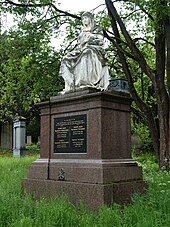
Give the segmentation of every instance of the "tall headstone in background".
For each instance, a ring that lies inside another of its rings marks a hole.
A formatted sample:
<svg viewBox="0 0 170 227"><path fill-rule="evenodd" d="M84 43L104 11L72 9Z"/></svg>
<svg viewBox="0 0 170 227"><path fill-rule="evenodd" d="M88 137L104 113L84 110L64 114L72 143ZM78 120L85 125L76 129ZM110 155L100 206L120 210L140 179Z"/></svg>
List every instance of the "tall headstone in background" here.
<svg viewBox="0 0 170 227"><path fill-rule="evenodd" d="M26 150L25 145L26 143L25 142L26 138L25 137L26 126L25 122L25 118L21 117L18 117L14 119L13 124L13 156L16 157L20 157L25 155L25 148Z"/></svg>
<svg viewBox="0 0 170 227"><path fill-rule="evenodd" d="M13 128L13 122L11 121L7 121L9 122L4 122L2 123L1 121L0 126L0 147L3 148L8 149L12 149L12 144L13 144L12 140L13 140L12 136L13 132L12 134Z"/></svg>
<svg viewBox="0 0 170 227"><path fill-rule="evenodd" d="M23 187L24 191L29 192L37 199L44 197L54 197L65 193L74 204L78 205L82 199L87 207L94 210L105 204L111 205L115 202L121 204L129 202L133 193L137 192L141 193L145 191L146 185L142 178L142 170L131 157L130 105L132 101L129 94L113 91L106 91L108 84L108 69L103 55L102 44L103 35L100 28L94 24L92 15L86 12L82 17L84 28L80 34L78 43L74 51L70 53L63 59L60 72L65 81L65 88L60 96L51 97L49 101L38 104L41 118L40 158L32 164L29 170L27 179L23 179Z"/></svg>
<svg viewBox="0 0 170 227"><path fill-rule="evenodd" d="M26 142L28 145L32 144L32 136L27 136L26 138Z"/></svg>

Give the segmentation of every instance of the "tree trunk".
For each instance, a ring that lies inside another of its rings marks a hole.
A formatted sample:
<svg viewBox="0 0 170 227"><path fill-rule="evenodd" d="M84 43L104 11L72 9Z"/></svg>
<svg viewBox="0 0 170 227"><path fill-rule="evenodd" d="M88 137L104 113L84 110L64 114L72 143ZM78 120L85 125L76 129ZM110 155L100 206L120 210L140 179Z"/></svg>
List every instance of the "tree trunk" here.
<svg viewBox="0 0 170 227"><path fill-rule="evenodd" d="M167 57L166 65L167 75L168 89L169 97L170 95L170 19L168 18L166 18L165 23L165 31L166 41Z"/></svg>
<svg viewBox="0 0 170 227"><path fill-rule="evenodd" d="M158 128L154 119L153 115L148 112L148 113L144 115L147 115L147 119L144 121L147 123L149 131L151 136L152 144L153 146L154 152L158 161L159 161L160 157L160 148L159 135Z"/></svg>
<svg viewBox="0 0 170 227"><path fill-rule="evenodd" d="M162 13L158 7L157 9L157 21L155 37L156 57L156 66L155 81L154 86L158 109L159 126L160 134L160 156L159 161L160 167L163 167L168 168L168 163L169 143L169 98L165 83L165 72L166 60L165 39L166 34L165 29L166 31L165 24L166 19L165 17ZM163 6L167 5L165 0L161 0L159 4Z"/></svg>
<svg viewBox="0 0 170 227"><path fill-rule="evenodd" d="M169 103L169 119L168 123L169 129L169 142L166 156L167 160L167 164L166 167L169 171L170 167L170 21L169 17L166 17L165 20L165 30L166 46L167 55L166 62L166 67L167 79L168 87Z"/></svg>
<svg viewBox="0 0 170 227"><path fill-rule="evenodd" d="M169 123L170 119L169 114L169 99L168 94L166 90L165 83L165 35L163 27L163 23L164 19L158 10L158 14L159 24L158 24L155 38L156 54L156 72L151 69L147 63L144 57L133 41L126 29L111 0L105 0L109 15L111 19L112 28L116 39L116 47L119 46L117 49L120 60L121 61L123 70L128 80L129 84L130 91L133 98L139 108L144 115L150 131L154 149L158 159L160 167L168 166L170 144L169 139ZM120 38L120 34L117 26L118 24L127 43L133 54L134 58L138 63L143 71L152 81L154 88L157 101L158 110L159 126L159 131L158 133L156 122L153 116L149 107L141 100L136 91L134 87L132 78L131 74L126 58L125 54L121 50L121 42L119 42ZM170 59L168 56L168 66L166 67L170 67ZM161 4L165 4L165 0L161 0ZM169 74L167 74L170 81L170 71L168 70ZM168 27L168 35L170 35L170 30ZM170 42L169 44L169 52L170 50ZM169 89L170 91L170 85L168 85Z"/></svg>

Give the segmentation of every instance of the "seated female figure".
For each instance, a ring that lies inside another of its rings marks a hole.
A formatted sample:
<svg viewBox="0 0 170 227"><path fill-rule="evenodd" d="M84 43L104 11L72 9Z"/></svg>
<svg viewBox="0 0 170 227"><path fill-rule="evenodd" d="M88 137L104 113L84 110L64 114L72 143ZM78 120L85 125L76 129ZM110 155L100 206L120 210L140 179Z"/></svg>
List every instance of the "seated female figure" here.
<svg viewBox="0 0 170 227"><path fill-rule="evenodd" d="M75 48L63 58L61 65L60 71L60 75L64 78L65 82L65 88L63 91L63 93L77 90L83 87L93 87L98 89L105 90L109 83L109 78L108 67L106 63L106 59L104 57L104 47L103 49L104 42L104 38L102 28L94 24L93 17L92 13L87 12L82 15L83 28L78 38L77 44Z"/></svg>

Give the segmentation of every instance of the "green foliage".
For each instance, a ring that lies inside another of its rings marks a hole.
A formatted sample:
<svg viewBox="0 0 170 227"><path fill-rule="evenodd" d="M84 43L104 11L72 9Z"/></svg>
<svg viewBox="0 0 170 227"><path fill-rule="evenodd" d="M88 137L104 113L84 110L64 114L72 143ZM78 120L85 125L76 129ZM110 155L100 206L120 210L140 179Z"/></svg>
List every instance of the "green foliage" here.
<svg viewBox="0 0 170 227"><path fill-rule="evenodd" d="M80 20L76 20L71 18L67 18L66 34L66 39L67 41L71 41L78 37L79 32L80 30L81 22Z"/></svg>
<svg viewBox="0 0 170 227"><path fill-rule="evenodd" d="M56 1L48 0L43 0L37 1L33 0L29 0L29 2L26 0L20 0L16 2L15 1L7 2L5 3L7 4L3 4L3 1L0 2L1 4L1 11L3 12L7 12L17 16L17 17L21 17L21 18L28 15L30 16L35 15L33 16L41 17L44 13L45 11L45 14L47 9L50 12L48 13L52 13L51 7L49 6L53 3L54 4L56 4ZM26 6L28 5L32 5L30 7ZM10 3L13 2L14 2L14 4ZM44 6L47 5L46 7Z"/></svg>
<svg viewBox="0 0 170 227"><path fill-rule="evenodd" d="M27 117L31 117L31 113L35 111L34 104L38 102L46 100L53 95L57 95L57 92L62 89L63 84L63 80L58 77L58 73L60 64L60 54L53 49L53 48L49 46L50 35L50 31L46 27L42 29L37 29L37 22L36 24L29 22L25 22L20 24L19 30L11 31L7 34L2 36L3 40L5 39L5 41L1 42L0 47L5 47L3 56L1 57L0 84L1 91L0 98L0 119L10 118L18 114ZM43 30L46 29L46 32Z"/></svg>
<svg viewBox="0 0 170 227"><path fill-rule="evenodd" d="M30 144L27 144L26 147L26 155L31 154L39 154L40 150L40 143L34 143Z"/></svg>
<svg viewBox="0 0 170 227"><path fill-rule="evenodd" d="M100 25L100 26L104 28L102 29L108 30L110 27L110 18L106 12L104 11L102 11L98 13L95 18L96 24Z"/></svg>
<svg viewBox="0 0 170 227"><path fill-rule="evenodd" d="M72 42L79 32L80 25L80 21L64 17L69 13L59 12L55 7L58 2L46 0L34 1L19 0L16 4L8 5L12 2L1 3L1 12L11 12L19 17L15 20L20 22L19 28L8 37L3 36L1 40L0 51L0 87L2 91L0 98L0 120L5 118L12 117L17 113L24 116L31 118L36 112L33 106L36 102L42 101L47 99L52 95L57 95L58 91L62 89L63 85L63 81L58 77L58 73L61 55L73 48L74 44ZM163 1L159 0L130 0L126 1L118 1L120 4L114 3L119 10L119 13L125 25L125 29L118 27L119 36L121 39L117 40L115 36L110 30L111 24L106 11L99 12L96 18L97 22L108 31L110 38L117 42L118 46L122 48L125 55L126 63L124 64L114 45L109 45L107 53L111 77L124 77L126 75L129 81L131 92L138 106L137 111L141 111L139 115L145 115L142 120L147 119L148 112L153 113L153 118L149 127L153 138L152 131L157 131L155 125L161 128L167 128L161 126L158 117L162 114L163 118L168 115L157 106L156 101L161 107L161 99L167 100L168 94L166 91L168 83L163 75L157 76L160 71L164 72L165 68L164 61L155 61L163 58L160 52L164 51L168 54L168 49L160 51L156 56L156 51L166 35L164 31L166 20L170 15L169 3L167 0ZM56 37L59 32L59 28L61 24L67 23L66 29L66 39L63 43L60 53L57 53L49 47L50 35L55 33ZM143 133L136 129L142 138L142 142L145 149L149 151L150 141L146 138L147 133L145 129ZM160 138L158 134L156 141L161 144L165 142L166 135ZM128 30L129 34L132 39L132 44L128 43L127 34L122 30ZM157 152L159 144L154 145L156 153L169 153L166 151ZM156 48L155 44L155 37L160 39ZM122 69L122 63L128 67L128 70ZM141 54L136 53L136 46ZM165 96L160 95L164 91ZM119 24L118 19L115 24ZM31 22L27 21L28 17ZM25 5L17 5L21 3ZM160 85L163 85L163 90Z"/></svg>
<svg viewBox="0 0 170 227"><path fill-rule="evenodd" d="M149 177L153 174L151 173L155 174L159 169L158 163L156 161L156 157L152 154L154 153L142 153L139 155L137 155L133 153L133 157L142 168L147 177Z"/></svg>
<svg viewBox="0 0 170 227"><path fill-rule="evenodd" d="M40 135L40 119L38 111L36 111L32 113L33 114L29 116L26 121L26 133L28 136L32 136L32 142L34 143L38 142L38 138Z"/></svg>
<svg viewBox="0 0 170 227"><path fill-rule="evenodd" d="M131 126L132 130L132 134L137 135L140 141L140 146L142 151L145 152L149 152L153 151L152 142L149 131L147 126L141 122L139 123L134 123L133 120Z"/></svg>
<svg viewBox="0 0 170 227"><path fill-rule="evenodd" d="M11 157L12 155L12 150L7 148L0 147L0 157L5 157L3 156L7 157Z"/></svg>
<svg viewBox="0 0 170 227"><path fill-rule="evenodd" d="M170 174L165 171L158 171L155 167L154 169L150 168L145 173L145 179L147 179L149 184L149 189L145 196L135 195L133 199L133 203L130 205L126 205L123 210L115 203L111 208L103 207L96 213L91 213L81 204L80 209L76 209L65 196L61 196L60 198L51 200L47 199L43 199L40 201L33 201L31 197L22 193L21 190L21 180L26 174L26 170L31 163L38 157L36 156L28 157L19 159L13 158L0 158L0 165L0 227L22 226L23 227L55 226L94 227L120 227L124 226L135 227L133 226L142 227L153 227L157 226L161 227L165 227L169 226L170 220ZM138 162L143 166L147 164L144 161L150 162L149 166L154 164L154 157L150 155L142 155L141 159L138 156Z"/></svg>

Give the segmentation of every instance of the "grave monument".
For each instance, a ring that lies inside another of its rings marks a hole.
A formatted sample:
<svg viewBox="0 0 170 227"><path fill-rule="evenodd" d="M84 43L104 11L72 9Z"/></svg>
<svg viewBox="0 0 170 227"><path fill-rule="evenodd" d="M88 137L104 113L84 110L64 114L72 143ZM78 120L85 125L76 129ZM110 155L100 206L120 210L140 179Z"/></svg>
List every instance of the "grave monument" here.
<svg viewBox="0 0 170 227"><path fill-rule="evenodd" d="M13 121L13 157L19 157L17 158L24 156L25 156L26 146L25 140L26 128L26 121L25 123L26 119L24 117L20 116L16 117Z"/></svg>
<svg viewBox="0 0 170 227"><path fill-rule="evenodd" d="M39 199L43 197L55 197L64 193L68 196L71 202L78 206L80 201L84 201L85 205L92 210L96 210L105 204L109 206L115 202L121 204L129 202L133 192L142 193L146 190L147 186L142 177L142 170L131 157L130 107L132 100L128 93L116 92L107 91L109 80L108 67L104 58L103 39L102 29L94 24L92 13L85 13L82 15L83 29L79 36L77 44L74 50L65 56L62 62L60 72L65 81L65 87L61 94L55 97L51 97L49 101L43 102L36 105L40 108L41 124L41 129L40 140L41 144L40 153L40 158L31 165L28 172L28 177L22 181L23 190L32 194L35 199Z"/></svg>

